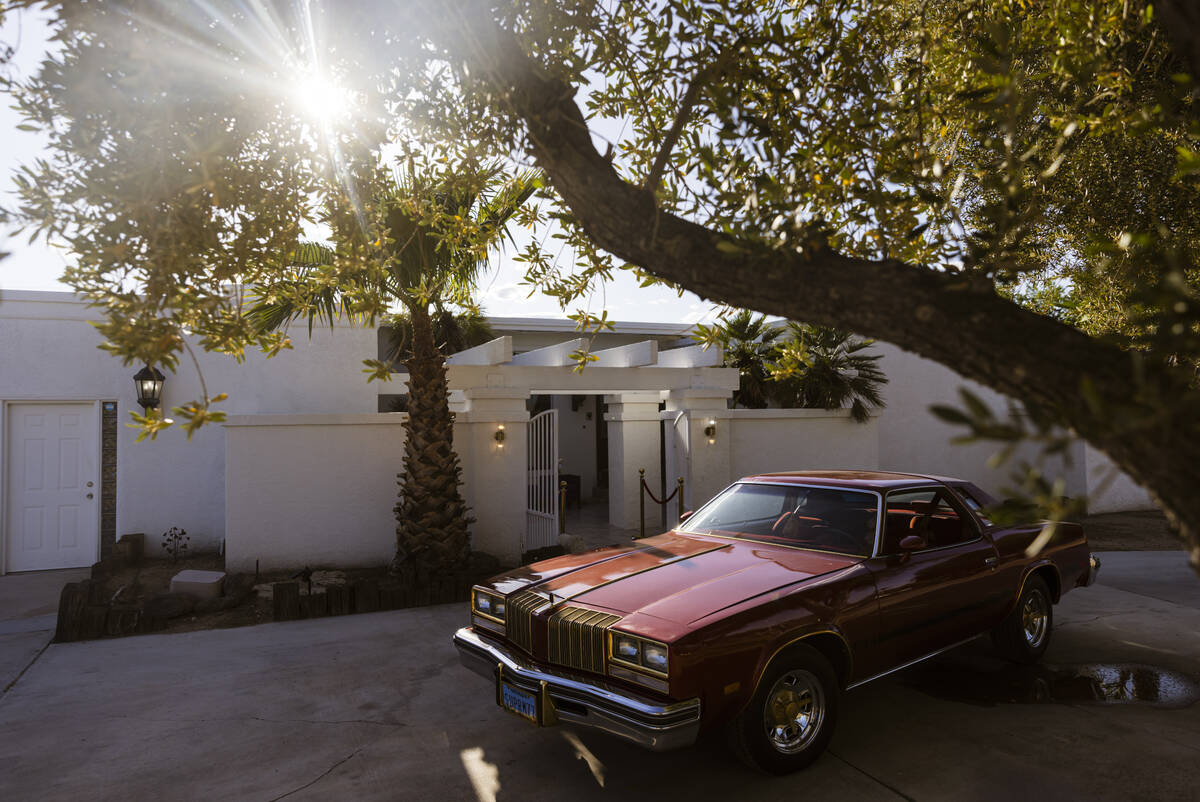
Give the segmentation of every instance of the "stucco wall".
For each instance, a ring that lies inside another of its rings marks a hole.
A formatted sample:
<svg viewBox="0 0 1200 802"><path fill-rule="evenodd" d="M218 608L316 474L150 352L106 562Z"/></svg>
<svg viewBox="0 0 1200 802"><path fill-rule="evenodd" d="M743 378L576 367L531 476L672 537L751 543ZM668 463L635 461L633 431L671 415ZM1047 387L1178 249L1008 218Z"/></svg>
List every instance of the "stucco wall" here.
<svg viewBox="0 0 1200 802"><path fill-rule="evenodd" d="M402 467L405 440L404 413L341 415L268 415L232 416L225 426L227 468L225 502L227 538L226 567L235 571L271 570L313 567L386 565L395 555L397 476ZM463 468L462 494L476 521L472 527L472 548L490 553L511 564L519 559L525 523L525 412L461 413L456 418L453 443ZM504 422L508 436L502 445L493 438L498 422Z"/></svg>
<svg viewBox="0 0 1200 802"><path fill-rule="evenodd" d="M1089 445L1085 445L1082 449L1085 462L1088 494L1088 513L1093 514L1121 511L1152 509L1156 506L1147 490L1133 481L1128 475L1120 471L1107 456Z"/></svg>
<svg viewBox="0 0 1200 802"><path fill-rule="evenodd" d="M890 381L882 387L887 406L878 413L879 467L884 470L941 475L970 480L1000 498L1004 497L1004 488L1011 486L1010 474L1021 461L1034 461L1037 448L1031 444L1021 445L1007 465L991 467L988 460L1002 447L996 443L953 444L952 439L965 433L963 428L944 423L928 410L934 404L962 405L959 388L965 387L1003 416L1010 402L1006 397L967 379L949 368L886 343L877 343L875 349L884 356L879 365ZM1068 466L1062 460L1053 459L1045 462L1047 473L1066 476L1068 495L1081 495L1087 492L1081 443L1072 453L1072 464Z"/></svg>
<svg viewBox="0 0 1200 802"><path fill-rule="evenodd" d="M789 410L770 409L756 410L731 410L731 480L748 474L793 470L818 469L875 469L879 464L877 422L874 417L862 425L853 421L847 412L803 409Z"/></svg>
<svg viewBox="0 0 1200 802"><path fill-rule="evenodd" d="M220 425L203 427L189 442L180 429L167 430L154 441L135 442L137 432L126 425L131 409L139 412L132 377L140 366L127 366L96 347L103 341L89 321L99 317L69 293L0 290L0 401L37 400L114 400L118 402L117 535L144 531L150 552L158 550L161 533L174 525L188 530L193 550L217 548L225 535L225 437ZM231 357L194 349L211 396L224 391L231 397L219 406L229 414L327 412L374 412L377 387L364 381L361 360L375 355L375 331L348 327L315 327L310 341L306 326L298 326L292 333L294 349L269 360L254 351L240 365ZM195 367L185 355L176 373L168 373L164 388L164 409L199 398L202 392ZM0 458L0 488L3 484L4 460Z"/></svg>
<svg viewBox="0 0 1200 802"><path fill-rule="evenodd" d="M320 567L379 565L387 562L395 555L395 522L392 510L397 495L396 475L402 464L405 435L402 423L407 415L396 413L361 415L261 415L232 417L225 427L227 462L225 515L228 521L226 567L232 571L254 571L256 559L263 571L305 566Z"/></svg>

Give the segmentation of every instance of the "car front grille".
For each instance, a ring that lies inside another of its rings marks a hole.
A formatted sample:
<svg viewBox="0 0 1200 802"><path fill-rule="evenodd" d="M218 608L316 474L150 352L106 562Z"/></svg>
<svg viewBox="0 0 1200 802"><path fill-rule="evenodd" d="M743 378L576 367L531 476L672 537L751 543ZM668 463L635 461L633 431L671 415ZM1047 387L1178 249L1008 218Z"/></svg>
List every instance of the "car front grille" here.
<svg viewBox="0 0 1200 802"><path fill-rule="evenodd" d="M605 640L607 628L620 620L620 616L573 606L565 606L551 614L548 624L548 658L551 663L597 673L605 673Z"/></svg>
<svg viewBox="0 0 1200 802"><path fill-rule="evenodd" d="M509 640L530 654L533 652L532 644L533 618L536 614L550 605L550 600L532 591L524 590L514 594L508 599L506 615L506 633Z"/></svg>

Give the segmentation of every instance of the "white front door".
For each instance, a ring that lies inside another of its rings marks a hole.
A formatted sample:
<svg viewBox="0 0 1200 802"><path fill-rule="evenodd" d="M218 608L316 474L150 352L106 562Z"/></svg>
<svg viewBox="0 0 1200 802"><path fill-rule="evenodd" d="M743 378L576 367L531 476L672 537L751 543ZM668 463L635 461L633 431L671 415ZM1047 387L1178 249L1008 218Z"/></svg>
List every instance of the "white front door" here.
<svg viewBox="0 0 1200 802"><path fill-rule="evenodd" d="M99 420L94 403L53 404L24 403L8 406L6 493L7 571L41 570L89 566L98 559L99 514Z"/></svg>

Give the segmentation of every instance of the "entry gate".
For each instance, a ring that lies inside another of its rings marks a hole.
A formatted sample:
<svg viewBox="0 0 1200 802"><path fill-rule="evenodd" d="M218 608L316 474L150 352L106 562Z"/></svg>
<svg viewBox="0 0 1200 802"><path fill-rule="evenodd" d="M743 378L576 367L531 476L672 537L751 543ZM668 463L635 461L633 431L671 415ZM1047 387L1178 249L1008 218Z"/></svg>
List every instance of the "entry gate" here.
<svg viewBox="0 0 1200 802"><path fill-rule="evenodd" d="M558 412L555 408L539 413L530 420L528 428L528 453L527 472L528 494L526 524L525 549L530 550L557 545L559 532L559 492L557 420Z"/></svg>

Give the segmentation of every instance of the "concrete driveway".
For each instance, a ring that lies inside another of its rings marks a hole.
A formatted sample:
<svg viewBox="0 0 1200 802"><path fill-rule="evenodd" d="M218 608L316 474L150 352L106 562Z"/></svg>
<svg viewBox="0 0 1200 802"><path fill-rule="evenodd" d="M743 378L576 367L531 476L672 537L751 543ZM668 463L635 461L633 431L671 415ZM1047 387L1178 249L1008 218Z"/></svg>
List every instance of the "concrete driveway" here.
<svg viewBox="0 0 1200 802"><path fill-rule="evenodd" d="M90 568L60 570L11 574L0 577L0 695L16 681L48 645L55 632L59 598L62 589L67 583L81 580L90 576Z"/></svg>
<svg viewBox="0 0 1200 802"><path fill-rule="evenodd" d="M739 766L717 742L670 754L655 755L587 731L536 730L494 707L494 689L459 666L448 635L466 619L461 605L243 628L48 646L0 699L0 799L376 799L380 800L777 799L947 800L1036 798L1200 799L1200 704L1171 709L1140 702L1111 706L1077 701L1068 682L1028 688L980 642L845 695L841 722L829 752L807 771L787 778L766 777ZM1100 585L1068 594L1057 609L1056 633L1045 662L1066 674L1073 665L1140 663L1195 676L1200 662L1200 601L1180 552L1106 556ZM1066 690L1067 702L1012 702Z"/></svg>

